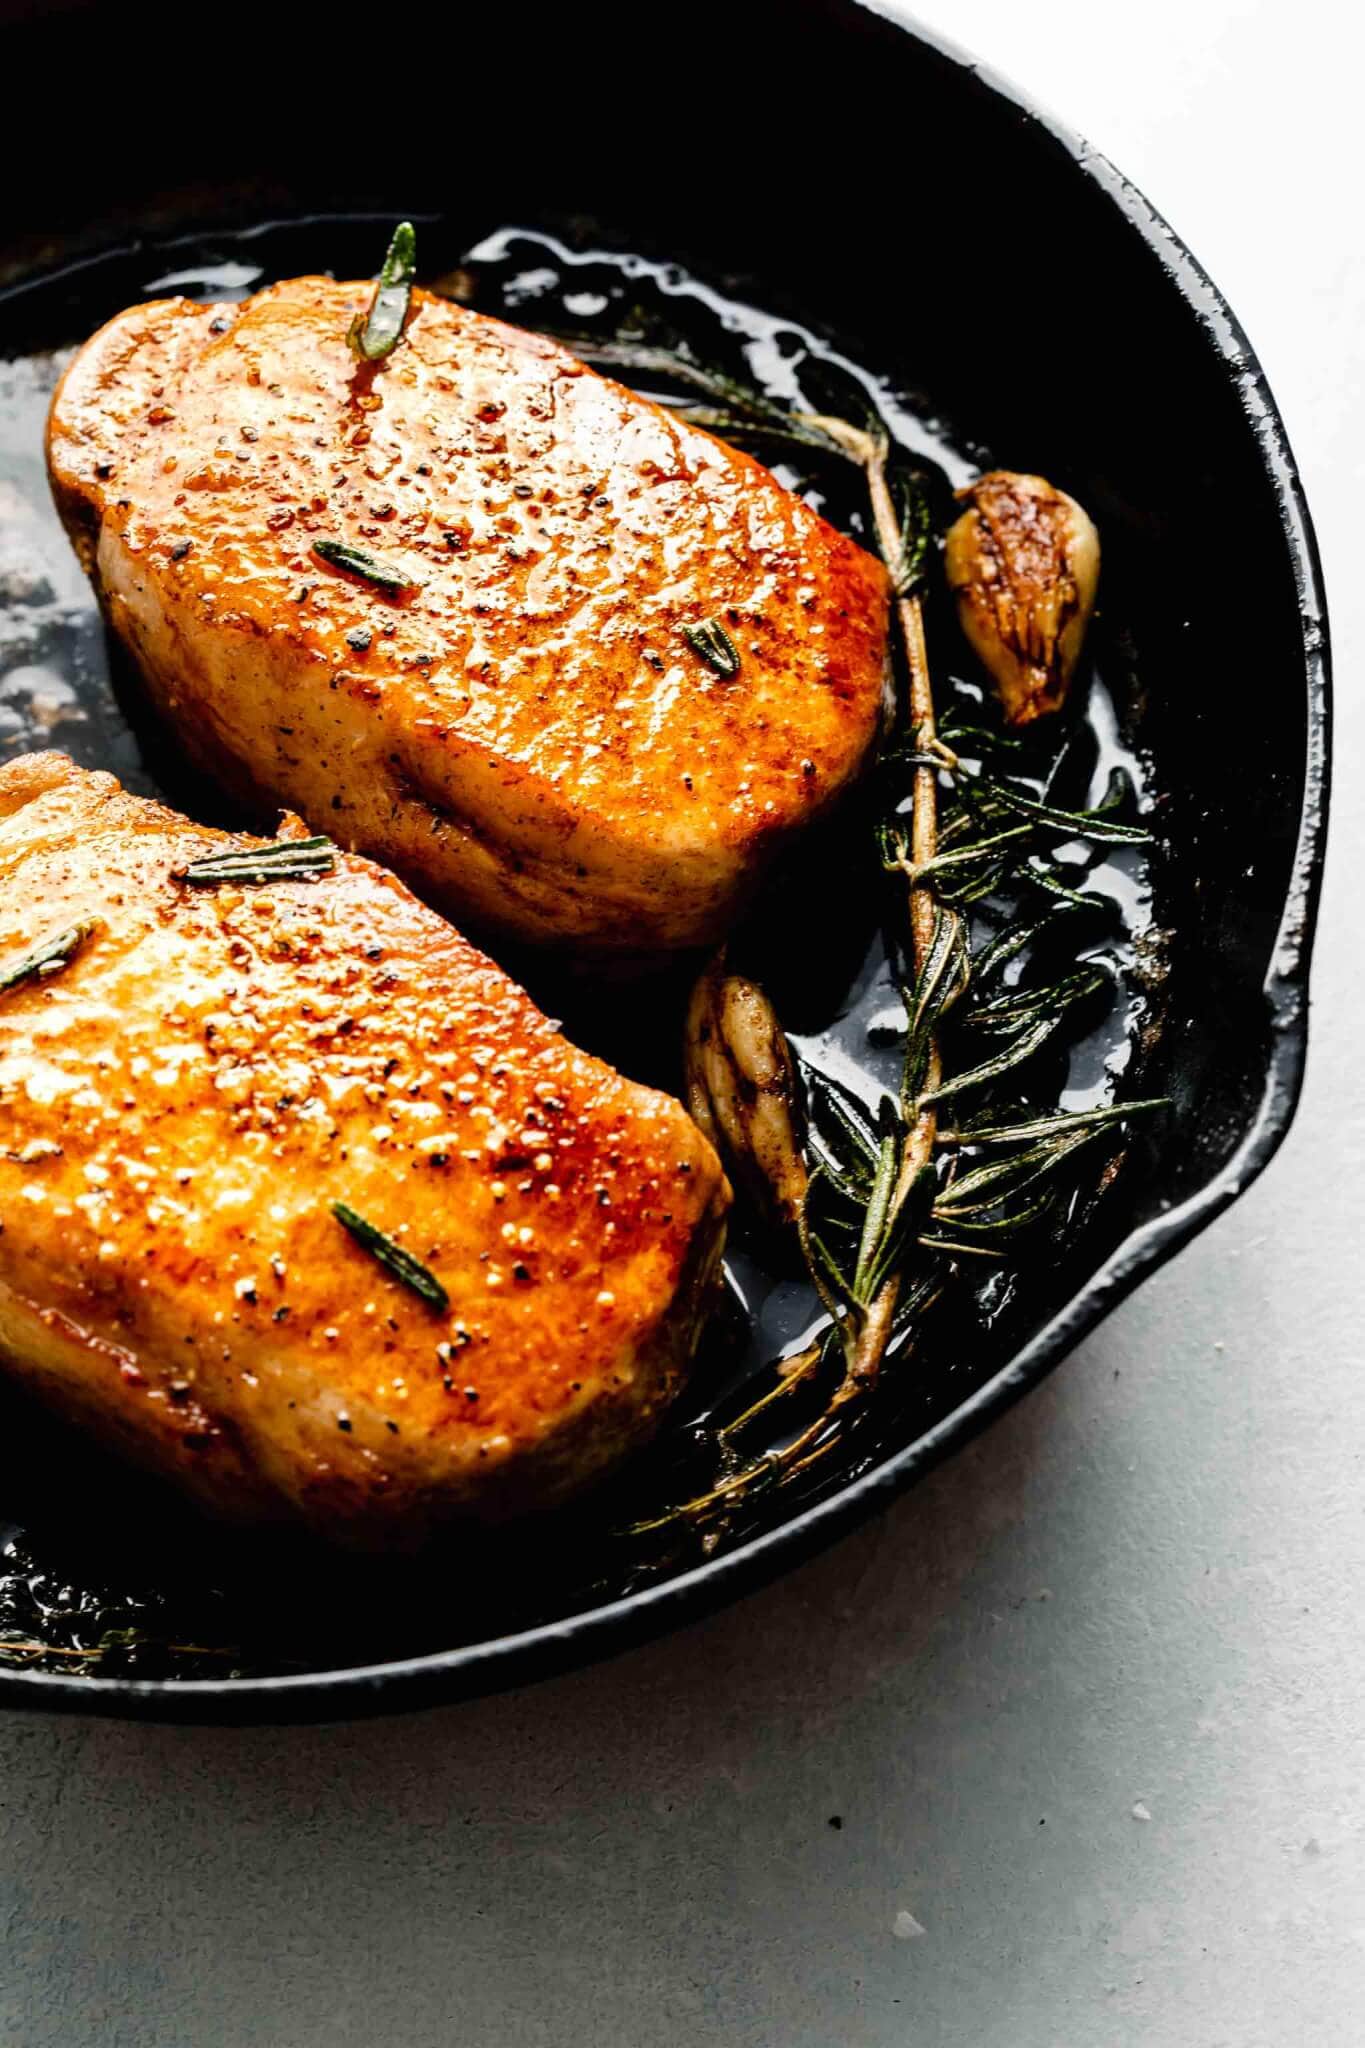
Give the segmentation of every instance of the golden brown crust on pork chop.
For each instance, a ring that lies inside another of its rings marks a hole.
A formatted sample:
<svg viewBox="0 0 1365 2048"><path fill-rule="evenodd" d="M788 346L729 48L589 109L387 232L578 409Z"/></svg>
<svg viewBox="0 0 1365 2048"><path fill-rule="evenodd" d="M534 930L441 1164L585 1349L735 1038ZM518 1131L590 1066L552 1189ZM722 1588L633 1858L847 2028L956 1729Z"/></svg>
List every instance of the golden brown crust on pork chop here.
<svg viewBox="0 0 1365 2048"><path fill-rule="evenodd" d="M383 363L362 365L347 347L347 328L373 287L304 277L219 308L173 299L137 306L110 322L74 358L51 408L48 457L56 499L117 634L130 646L154 697L198 760L240 792L285 802L348 844L386 862L436 904L493 929L574 948L645 954L717 938L772 854L852 782L875 739L884 685L889 584L883 568L750 459L579 363L557 344L417 291L404 337ZM316 557L316 543L358 546L412 583L386 591ZM741 663L733 677L715 673L684 631L714 620L728 633Z"/></svg>
<svg viewBox="0 0 1365 2048"><path fill-rule="evenodd" d="M94 927L58 970L0 990L0 1361L42 1395L219 1511L254 1518L294 1517L347 1542L405 1541L452 1512L500 1513L565 1497L647 1436L684 1374L721 1246L728 1190L713 1151L677 1104L570 1046L510 980L387 872L348 854L321 878L197 889L176 876L193 859L250 841L206 830L50 753L0 768L0 983L31 948L89 921ZM438 1279L449 1306L432 1308L349 1236L331 1210L339 1199L391 1237Z"/></svg>

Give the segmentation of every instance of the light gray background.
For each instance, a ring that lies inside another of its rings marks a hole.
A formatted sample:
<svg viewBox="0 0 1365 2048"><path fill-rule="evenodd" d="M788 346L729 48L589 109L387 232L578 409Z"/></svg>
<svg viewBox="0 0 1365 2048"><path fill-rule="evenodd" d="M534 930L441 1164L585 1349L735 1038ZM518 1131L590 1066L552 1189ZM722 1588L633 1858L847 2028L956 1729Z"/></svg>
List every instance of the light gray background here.
<svg viewBox="0 0 1365 2048"><path fill-rule="evenodd" d="M872 1528L746 1605L609 1666L493 1703L349 1729L230 1733L13 1718L0 1725L0 2036L5 2048L536 2048L1356 2048L1365 2038L1365 1652L1361 1629L1365 1135L1362 1029L1362 483L1365 281L1359 39L1340 0L1147 0L1140 9L1073 0L942 0L919 10L1082 126L1166 212L1239 308L1283 404L1319 523L1334 614L1340 701L1336 811L1308 1088L1294 1136L1266 1179L1004 1423Z"/></svg>

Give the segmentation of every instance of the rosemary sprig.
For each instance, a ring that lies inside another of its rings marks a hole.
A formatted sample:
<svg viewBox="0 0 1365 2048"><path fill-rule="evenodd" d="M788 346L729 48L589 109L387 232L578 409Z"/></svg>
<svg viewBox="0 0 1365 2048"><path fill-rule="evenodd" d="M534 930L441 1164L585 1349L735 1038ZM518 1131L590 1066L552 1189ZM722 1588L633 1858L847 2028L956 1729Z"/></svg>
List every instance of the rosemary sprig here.
<svg viewBox="0 0 1365 2048"><path fill-rule="evenodd" d="M333 1201L332 1213L357 1243L388 1271L436 1311L444 1313L449 1308L449 1297L445 1288L435 1275L402 1246L343 1201Z"/></svg>
<svg viewBox="0 0 1365 2048"><path fill-rule="evenodd" d="M843 447L863 467L875 539L893 582L896 615L908 682L901 722L912 737L917 760L913 769L908 849L912 870L909 897L910 957L917 990L937 986L939 995L907 1005L917 1020L907 1043L907 1073L913 1060L917 1086L903 1085L901 1106L906 1117L877 1245L859 1253L859 1269L878 1274L878 1288L865 1304L855 1295L844 1338L850 1386L872 1382L891 1337L903 1277L901 1265L887 1250L906 1240L911 1199L933 1161L937 1124L935 1093L943 1072L936 1027L965 984L960 972L946 979L935 964L952 944L925 876L938 851L938 776L932 762L936 749L936 712L925 637L921 587L929 546L929 514L914 479L905 479L898 504L888 477L889 439L879 421L860 428L828 415L815 415L811 423Z"/></svg>
<svg viewBox="0 0 1365 2048"><path fill-rule="evenodd" d="M922 1090L907 1119L886 1104L875 1140L859 1135L862 1213L851 1274L835 1236L842 1218L823 1214L823 1182L846 1188L848 1181L816 1163L797 1222L809 1275L830 1317L831 1331L842 1352L843 1374L821 1413L777 1452L769 1451L672 1515L695 1522L736 1503L756 1487L806 1471L836 1440L840 1412L861 1398L875 1381L897 1322L909 1245L932 1200L936 1108ZM917 866L933 861L937 839L937 768L935 722L919 588L928 533L909 484L898 511L887 476L889 440L879 426L860 428L830 415L795 415L804 428L858 463L864 471L877 543L897 587L896 611L907 674L905 717L925 764L915 770L909 846ZM907 1053L919 1080L930 1090L941 1076L937 1020L966 985L958 933L946 925L929 889L918 882L909 892L910 956L923 995ZM927 1306L942 1282L932 1274L914 1288L917 1307ZM814 1347L814 1357L824 1358L824 1342Z"/></svg>
<svg viewBox="0 0 1365 2048"><path fill-rule="evenodd" d="M402 222L395 229L381 269L369 311L363 315L357 314L348 332L348 342L355 354L365 362L375 362L387 357L401 337L409 308L415 271L415 232L411 222Z"/></svg>
<svg viewBox="0 0 1365 2048"><path fill-rule="evenodd" d="M417 587L417 578L393 563L387 563L365 550L346 543L324 538L313 543L311 551L315 557L324 563L370 583L387 592L400 594Z"/></svg>
<svg viewBox="0 0 1365 2048"><path fill-rule="evenodd" d="M682 631L689 644L702 661L722 678L730 679L739 673L741 662L740 652L722 622L717 618L711 618L696 624L683 624Z"/></svg>
<svg viewBox="0 0 1365 2048"><path fill-rule="evenodd" d="M982 1112L951 1130L939 1130L939 1112L1019 1074L1111 980L1101 963L1086 959L1048 984L1002 981L1064 917L1110 909L1108 899L1066 884L1054 851L1060 840L1135 846L1149 835L1118 816L1126 785L1114 779L1099 805L1075 811L1054 804L1009 763L1028 760L1024 742L957 718L937 734L921 603L935 544L927 502L914 477L891 468L889 436L875 415L858 425L828 412L788 414L685 357L616 345L614 360L703 389L714 409L679 408L726 437L835 451L863 469L876 542L891 576L906 679L899 732L883 754L884 813L878 828L884 866L905 883L905 1033L900 1091L884 1100L874 1125L855 1099L824 1075L807 1070L806 1184L796 1220L807 1269L830 1320L800 1356L780 1362L775 1383L718 1432L722 1472L713 1486L635 1526L635 1534L684 1523L707 1530L761 1488L792 1480L832 1449L878 1375L886 1351L914 1331L963 1258L998 1257L1020 1233L1065 1213L1068 1165L1106 1132L1165 1105L1152 1099L1055 1114ZM774 1448L744 1457L740 1439L813 1392L837 1356L841 1370L815 1416ZM973 952L966 913L1006 889L1043 892L1048 906L1006 923ZM942 1034L951 1030L956 1061L945 1069ZM712 1119L728 1139L743 1119ZM800 1161L786 1161L784 1183L798 1182ZM704 978L729 986L717 961ZM770 1033L782 1035L769 1005Z"/></svg>
<svg viewBox="0 0 1365 2048"><path fill-rule="evenodd" d="M260 846L233 848L198 859L175 871L175 879L192 886L206 886L312 879L331 872L335 866L335 847L324 835L295 840L281 840Z"/></svg>
<svg viewBox="0 0 1365 2048"><path fill-rule="evenodd" d="M97 928L98 919L83 920L39 944L11 964L0 969L0 994L37 979L46 978L62 970L83 943Z"/></svg>

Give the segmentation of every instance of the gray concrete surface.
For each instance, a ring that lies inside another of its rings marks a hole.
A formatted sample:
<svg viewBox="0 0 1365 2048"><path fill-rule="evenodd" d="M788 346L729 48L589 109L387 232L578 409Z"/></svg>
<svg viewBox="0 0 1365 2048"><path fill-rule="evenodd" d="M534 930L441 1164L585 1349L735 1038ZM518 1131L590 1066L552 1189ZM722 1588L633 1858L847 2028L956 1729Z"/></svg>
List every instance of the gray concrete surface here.
<svg viewBox="0 0 1365 2048"><path fill-rule="evenodd" d="M1360 1621L1365 1368L1360 1309L1365 1180L1362 935L1361 480L1365 370L1358 36L1333 1L1158 0L1120 13L1066 0L944 0L921 10L1062 109L1142 184L1193 244L1243 314L1284 404L1321 525L1339 649L1339 783L1309 1085L1297 1130L1272 1172L1233 1213L1126 1307L1022 1409L873 1528L742 1607L607 1667L501 1701L352 1729L228 1733L11 1719L0 1726L0 2043L28 2048L759 2048L1356 2048L1365 2037L1365 1652Z"/></svg>

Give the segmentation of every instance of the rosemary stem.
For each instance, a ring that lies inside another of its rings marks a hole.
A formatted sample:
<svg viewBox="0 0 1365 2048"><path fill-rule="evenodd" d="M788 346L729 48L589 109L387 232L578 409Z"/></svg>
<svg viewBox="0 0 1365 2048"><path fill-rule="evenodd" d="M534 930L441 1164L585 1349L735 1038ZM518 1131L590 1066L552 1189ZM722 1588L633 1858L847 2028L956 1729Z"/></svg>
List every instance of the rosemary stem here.
<svg viewBox="0 0 1365 2048"><path fill-rule="evenodd" d="M700 1523L732 1498L741 1498L751 1490L759 1473L773 1479L804 1468L814 1456L813 1448L828 1429L833 1417L859 1390L851 1375L847 1375L823 1411L779 1450L766 1452L752 1463L730 1473L712 1488L656 1516L629 1525L628 1533L635 1536L652 1533L678 1520ZM800 1368L781 1383L782 1389L807 1376L820 1355L818 1346L801 1355ZM774 1389L723 1434L723 1442L729 1449L735 1429L754 1418L774 1397Z"/></svg>
<svg viewBox="0 0 1365 2048"><path fill-rule="evenodd" d="M917 753L932 754L937 743L935 710L920 597L913 592L897 597L896 612L907 667L909 724ZM860 1326L849 1357L848 1380L859 1384L875 1378L890 1337L901 1286L900 1270L893 1270L882 1284ZM900 526L886 476L886 445L874 436L865 435L863 461L874 528L884 561L894 566L900 551ZM915 771L912 795L911 847L914 869L920 873L935 859L938 843L938 790L936 769L922 764ZM902 1151L892 1202L897 1207L907 1199L919 1174L933 1160L937 1129L937 1113L931 1104L919 1107ZM934 938L936 910L932 889L918 884L910 891L910 924L915 975L923 973ZM932 1096L943 1078L937 1041L930 1041L921 1096Z"/></svg>
<svg viewBox="0 0 1365 2048"><path fill-rule="evenodd" d="M700 1523L732 1501L742 1499L761 1477L790 1476L814 1463L832 1443L832 1419L875 1381L892 1334L903 1276L895 1267L881 1283L864 1313L841 1315L839 1304L827 1293L809 1245L804 1199L797 1218L808 1267L831 1317L840 1322L846 1360L842 1379L820 1414L781 1447L723 1476L714 1487L658 1516L632 1525L631 1534L642 1535L679 1520ZM906 710L916 752L925 757L913 776L911 825L910 942L915 979L924 975L934 946L938 915L933 889L916 878L932 865L938 850L938 763L954 760L938 740L921 600L914 590L896 596L896 614L908 677ZM888 449L883 438L834 417L798 414L799 421L823 433L864 470L877 548L893 574L902 554L901 528L886 475ZM922 1171L934 1161L938 1118L932 1098L943 1079L938 1043L931 1039L920 1078L913 1122L903 1143L886 1209L892 1214L908 1200ZM780 1381L719 1432L724 1452L735 1455L735 1439L795 1385L809 1379L818 1368L823 1348L818 1342L788 1362Z"/></svg>
<svg viewBox="0 0 1365 2048"><path fill-rule="evenodd" d="M793 1387L809 1378L819 1365L824 1347L816 1342L780 1364L777 1382L718 1432L723 1442L730 1443L774 1403L787 1395Z"/></svg>

